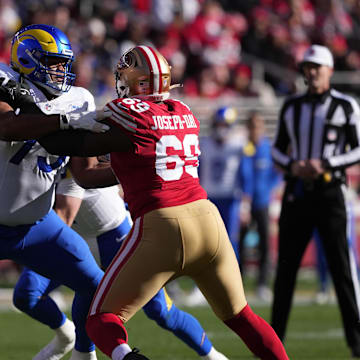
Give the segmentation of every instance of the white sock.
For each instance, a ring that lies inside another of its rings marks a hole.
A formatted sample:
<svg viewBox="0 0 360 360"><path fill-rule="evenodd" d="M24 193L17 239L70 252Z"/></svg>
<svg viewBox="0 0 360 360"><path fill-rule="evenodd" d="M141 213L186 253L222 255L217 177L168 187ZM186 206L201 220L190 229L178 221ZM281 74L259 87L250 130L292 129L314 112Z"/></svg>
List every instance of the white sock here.
<svg viewBox="0 0 360 360"><path fill-rule="evenodd" d="M226 356L219 352L213 347L212 347L210 351L207 355L201 357L201 359L208 360L229 360Z"/></svg>
<svg viewBox="0 0 360 360"><path fill-rule="evenodd" d="M68 338L70 339L75 338L75 327L73 322L67 318L66 319L63 325L56 329L54 329L55 333L61 338Z"/></svg>
<svg viewBox="0 0 360 360"><path fill-rule="evenodd" d="M111 358L113 360L122 360L125 356L127 354L131 352L132 351L128 344L124 343L119 345L112 351Z"/></svg>
<svg viewBox="0 0 360 360"><path fill-rule="evenodd" d="M80 352L75 349L73 349L72 354L70 358L70 360L97 360L97 358L95 350L91 352Z"/></svg>
<svg viewBox="0 0 360 360"><path fill-rule="evenodd" d="M40 352L33 357L33 360L57 360L61 359L64 355L72 350L74 346L75 342L75 327L72 321L66 319L63 325L56 329L54 329L55 336L50 343L40 350Z"/></svg>

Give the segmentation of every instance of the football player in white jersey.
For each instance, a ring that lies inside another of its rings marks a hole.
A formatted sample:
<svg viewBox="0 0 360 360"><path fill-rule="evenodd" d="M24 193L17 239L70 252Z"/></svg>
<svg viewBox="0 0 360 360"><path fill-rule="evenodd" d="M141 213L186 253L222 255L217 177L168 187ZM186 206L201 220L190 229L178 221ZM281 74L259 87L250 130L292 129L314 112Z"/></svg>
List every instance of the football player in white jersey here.
<svg viewBox="0 0 360 360"><path fill-rule="evenodd" d="M0 63L0 195L1 199L0 216L0 259L11 259L32 269L69 287L75 291L72 313L76 329L75 347L71 359L96 359L95 347L85 331L85 322L90 302L103 273L96 263L85 241L59 218L52 209L55 195L55 183L61 171L68 161L67 157L50 155L35 139L54 131L80 128L99 132L107 130L94 120L95 103L92 95L85 89L72 86L75 76L71 71L71 65L74 59L69 40L59 29L46 25L31 25L22 29L13 36L10 66Z"/></svg>
<svg viewBox="0 0 360 360"><path fill-rule="evenodd" d="M211 134L200 139L200 144L202 151L202 156L200 156L200 182L207 192L209 198L218 208L223 220L231 242L239 262L238 241L239 233L240 187L238 181L238 173L241 157L242 148L245 138L237 133L234 137L234 125L237 119L237 113L236 109L228 106L225 106L218 109L213 116Z"/></svg>
<svg viewBox="0 0 360 360"><path fill-rule="evenodd" d="M132 223L120 194L118 185L102 188L85 190L75 183L74 179L71 175L60 180L57 186L55 210L60 217L86 240L102 268L106 269L119 249L124 239L130 230ZM52 354L51 360L59 360L73 346L74 334L71 323L48 295L59 283L42 276L26 267L20 277L14 292L14 305L20 310L55 330L55 337L33 360L47 359L48 354ZM167 294L164 288L162 289L142 308L148 317L156 321L158 325L171 332L197 352L200 357L205 360L228 360L225 356L215 349L198 320L191 315L177 308ZM82 158L73 158L69 167L81 173L82 181L87 177Z"/></svg>

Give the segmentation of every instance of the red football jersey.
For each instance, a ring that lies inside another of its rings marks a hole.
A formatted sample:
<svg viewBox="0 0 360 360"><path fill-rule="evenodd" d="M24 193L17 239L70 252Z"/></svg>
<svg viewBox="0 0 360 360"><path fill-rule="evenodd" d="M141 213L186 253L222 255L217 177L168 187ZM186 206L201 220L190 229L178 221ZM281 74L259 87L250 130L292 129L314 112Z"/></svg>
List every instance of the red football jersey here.
<svg viewBox="0 0 360 360"><path fill-rule="evenodd" d="M197 200L207 198L205 190L200 186L197 169L200 152L199 145L199 122L186 104L176 100L167 100L162 103L149 102L135 98L115 99L106 105L112 112L111 121L118 127L131 139L134 145L134 151L128 152L111 152L111 165L124 190L125 200L128 203L133 219L155 209L180 205Z"/></svg>

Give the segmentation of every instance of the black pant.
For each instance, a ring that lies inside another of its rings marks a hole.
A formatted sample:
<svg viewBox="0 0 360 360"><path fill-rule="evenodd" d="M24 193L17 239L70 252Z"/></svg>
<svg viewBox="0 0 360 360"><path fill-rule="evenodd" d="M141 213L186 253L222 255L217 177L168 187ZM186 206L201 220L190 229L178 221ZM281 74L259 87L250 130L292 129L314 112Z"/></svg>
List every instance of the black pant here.
<svg viewBox="0 0 360 360"><path fill-rule="evenodd" d="M347 239L347 221L346 208L342 185L334 183L304 187L301 181L287 183L283 198L279 224L279 249L277 267L274 289L274 297L271 323L280 338L284 341L286 328L294 291L297 273L305 250L313 234L314 228L318 229L337 296L348 346L352 348L360 346L360 326L358 305L360 301L360 296L356 291L354 285L358 281L354 259L349 254L349 249Z"/></svg>
<svg viewBox="0 0 360 360"><path fill-rule="evenodd" d="M245 237L250 228L254 224L256 224L257 230L259 237L259 266L257 282L257 286L267 285L269 276L269 244L268 246L269 238L269 223L268 207L263 208L254 210L251 211L252 219L250 226L244 226L240 228L239 250L240 260L240 268L243 276L245 272L245 264L246 258L244 248L244 243Z"/></svg>

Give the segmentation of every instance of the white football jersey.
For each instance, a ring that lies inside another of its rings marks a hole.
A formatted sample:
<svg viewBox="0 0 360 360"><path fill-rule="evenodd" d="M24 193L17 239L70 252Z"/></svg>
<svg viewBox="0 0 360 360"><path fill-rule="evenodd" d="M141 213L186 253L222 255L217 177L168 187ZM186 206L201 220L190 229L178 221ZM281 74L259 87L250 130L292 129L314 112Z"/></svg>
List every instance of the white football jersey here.
<svg viewBox="0 0 360 360"><path fill-rule="evenodd" d="M66 195L82 199L81 205L72 227L76 231L82 236L87 239L96 237L119 226L124 220L127 215L127 213L123 199L119 196L119 188L117 185L104 188L86 189L86 190L77 185L73 178L67 177L68 178L61 179L56 190L56 194Z"/></svg>
<svg viewBox="0 0 360 360"><path fill-rule="evenodd" d="M58 178L61 171L68 161L68 157L51 155L38 143L34 140L16 141L10 142L0 141L0 196L1 200L0 213L0 224L10 226L35 223L49 212L53 206L54 198L55 182ZM47 109L49 113L61 110L67 112L80 108L91 111L95 110L95 100L88 90L74 86L67 92L52 100L48 101L41 89L28 81L26 82L30 87L30 92L38 106ZM0 63L0 78L19 80L19 74L6 65Z"/></svg>
<svg viewBox="0 0 360 360"><path fill-rule="evenodd" d="M200 157L200 182L206 191L209 198L233 198L238 190L237 181L237 174L241 157L242 139L236 139L220 146L211 136L200 138L200 146L202 154Z"/></svg>

